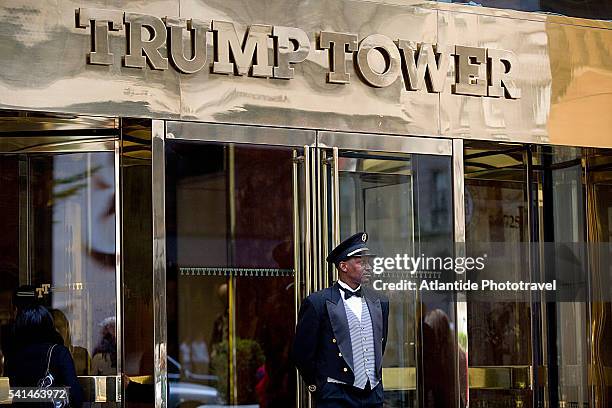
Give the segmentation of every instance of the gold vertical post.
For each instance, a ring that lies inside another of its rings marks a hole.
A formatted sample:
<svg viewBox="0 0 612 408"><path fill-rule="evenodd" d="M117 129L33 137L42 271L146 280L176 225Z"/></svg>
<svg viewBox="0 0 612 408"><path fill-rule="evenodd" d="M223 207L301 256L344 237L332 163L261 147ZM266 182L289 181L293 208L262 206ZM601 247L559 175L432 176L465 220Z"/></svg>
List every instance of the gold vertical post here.
<svg viewBox="0 0 612 408"><path fill-rule="evenodd" d="M116 337L122 341L117 341L117 359L116 364L118 373L122 373L123 349L123 318L122 309L123 295L122 291L121 250L121 224L122 211L121 202L120 173L120 146L119 141L115 141L114 146L114 163L115 195L115 270L116 312ZM91 176L90 171L91 167L90 160L90 155L88 154L87 172L89 173L87 179L89 185L91 182ZM91 202L88 202L88 218L91 217ZM82 275L84 271L80 270L78 282L83 282ZM90 187L88 187L88 200L91 201L91 196ZM90 220L88 226L88 231L92 230ZM89 249L91 241L87 243Z"/></svg>
<svg viewBox="0 0 612 408"><path fill-rule="evenodd" d="M589 287L593 297L589 300L590 306L588 310L587 329L589 333L590 351L590 368L588 374L590 381L590 404L596 408L601 408L609 406L610 401L607 401L606 385L606 373L602 363L602 338L604 333L606 308L602 298L602 283L600 265L600 250L599 243L602 242L599 215L597 209L597 193L594 183L594 177L590 173L589 165L594 151L585 149L588 153L582 158L583 176L586 192L587 241L589 245L588 257L589 275Z"/></svg>
<svg viewBox="0 0 612 408"><path fill-rule="evenodd" d="M322 150L323 157L320 168L322 183L322 225L322 235L321 266L323 277L323 286L328 288L330 282L326 258L328 254L328 248L329 224L328 219L329 215L328 188L328 174L327 167L329 163L326 156L326 152Z"/></svg>
<svg viewBox="0 0 612 408"><path fill-rule="evenodd" d="M165 122L160 120L153 120L151 125L152 129L152 182L153 249L153 292L154 342L154 376L155 398L155 408L162 408L167 406L168 392L167 369L167 320L166 297L166 242L165 219L165 149L166 127Z"/></svg>
<svg viewBox="0 0 612 408"><path fill-rule="evenodd" d="M305 212L305 250L304 263L305 271L304 275L305 281L305 296L308 296L312 291L312 262L313 260L311 251L312 243L312 238L311 234L312 230L312 206L311 202L312 196L311 192L312 186L311 169L312 165L311 160L311 152L309 146L304 146L305 166L305 200L304 204ZM308 398L308 407L312 408L312 399L309 393Z"/></svg>
<svg viewBox="0 0 612 408"><path fill-rule="evenodd" d="M299 193L299 175L298 170L299 162L297 150L294 149L292 155L292 164L293 210L293 233L294 269L294 313L295 321L297 324L300 301L301 275L300 242L300 232ZM300 376L296 367L295 371L296 379L296 407L300 407L301 397L301 393L302 387L300 381Z"/></svg>
<svg viewBox="0 0 612 408"><path fill-rule="evenodd" d="M229 376L230 403L235 404L238 396L237 383L235 337L235 320L236 322L235 297L236 283L234 274L230 271L228 290L228 340ZM230 217L230 238L231 242L230 249L231 261L234 261L235 247L236 210L235 195L235 154L234 145L230 143L228 151L229 197Z"/></svg>
<svg viewBox="0 0 612 408"><path fill-rule="evenodd" d="M320 240L318 235L320 230L319 219L319 204L320 200L319 191L319 185L317 177L317 173L319 161L319 149L315 148L312 153L311 158L311 185L312 190L311 194L312 228L313 243L312 247L313 263L312 261L313 277L313 292L321 289L320 282L320 259L319 254Z"/></svg>
<svg viewBox="0 0 612 408"><path fill-rule="evenodd" d="M297 323L298 311L300 300L301 273L300 242L300 232L299 193L299 175L298 170L299 162L297 150L293 150L292 159L293 206L293 233L294 269L294 286L295 318Z"/></svg>
<svg viewBox="0 0 612 408"><path fill-rule="evenodd" d="M305 255L304 259L305 263L305 297L311 293L311 176L310 169L311 165L310 160L310 146L304 146L305 162L305 182L306 186L305 191L305 228Z"/></svg>
<svg viewBox="0 0 612 408"><path fill-rule="evenodd" d="M333 147L332 151L333 159L333 167L332 180L333 184L332 195L333 204L332 202L333 216L332 247L337 246L340 242L340 211L339 194L340 196L339 187L339 152L338 147ZM332 278L334 282L338 279L336 268L332 268Z"/></svg>
<svg viewBox="0 0 612 408"><path fill-rule="evenodd" d="M466 244L464 192L464 167L463 140L457 139L453 141L453 187L454 229L455 252L454 256L463 258L466 254ZM461 349L459 339L460 328L464 328L466 359L467 357L469 343L467 326L468 322L468 312L467 297L465 292L461 291L456 293L456 302L455 306L456 320L456 328L455 332L456 336L455 343L457 348L456 352L455 371L456 374L455 383L458 399L457 405L460 406L462 388L460 371L466 368L460 366L461 358ZM466 395L466 405L469 406L469 390ZM469 370L466 376L466 387L469 383Z"/></svg>

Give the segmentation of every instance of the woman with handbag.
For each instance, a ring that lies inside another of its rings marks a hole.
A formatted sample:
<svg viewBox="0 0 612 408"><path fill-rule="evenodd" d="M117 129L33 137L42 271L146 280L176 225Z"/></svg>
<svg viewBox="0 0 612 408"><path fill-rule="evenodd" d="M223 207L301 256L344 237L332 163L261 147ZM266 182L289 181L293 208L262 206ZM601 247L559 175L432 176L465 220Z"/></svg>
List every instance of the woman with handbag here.
<svg viewBox="0 0 612 408"><path fill-rule="evenodd" d="M16 349L5 362L5 375L9 377L11 388L18 387L31 387L41 389L61 387L68 387L69 404L63 399L34 405L31 401L28 406L51 407L64 407L81 408L83 400L83 391L77 380L74 363L69 351L63 344L62 338L55 329L52 316L44 306L38 305L33 305L20 310L15 322Z"/></svg>

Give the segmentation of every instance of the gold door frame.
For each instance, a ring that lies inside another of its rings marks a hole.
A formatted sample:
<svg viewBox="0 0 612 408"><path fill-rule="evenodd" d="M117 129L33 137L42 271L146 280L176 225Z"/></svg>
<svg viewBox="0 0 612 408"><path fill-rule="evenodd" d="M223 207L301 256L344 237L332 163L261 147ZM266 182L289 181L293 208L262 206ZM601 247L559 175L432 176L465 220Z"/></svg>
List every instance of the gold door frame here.
<svg viewBox="0 0 612 408"><path fill-rule="evenodd" d="M163 121L154 120L152 124L153 132L152 154L153 160L153 270L154 320L154 366L155 408L166 408L168 401L167 342L166 277L165 185L165 140L176 139L208 142L235 143L247 145L265 145L293 147L303 149L304 155L299 155L295 149L292 171L294 185L292 198L294 219L295 299L295 315L302 298L312 289L308 284L312 259L309 255L312 238L310 227L309 189L303 188L299 172L300 165L304 168L304 184L310 182L310 173L311 151L316 141L316 132L308 130L206 123ZM230 395L234 392L232 377L235 373L236 360L230 355ZM233 286L230 281L229 301L231 309L234 298L232 291ZM299 388L296 391L298 398L308 392ZM307 283L305 292L300 290L303 283ZM305 198L300 200L303 189Z"/></svg>
<svg viewBox="0 0 612 408"><path fill-rule="evenodd" d="M339 152L344 149L355 151L407 154L435 155L452 157L453 184L452 189L454 197L460 192L459 199L454 198L453 202L460 202L461 206L454 205L454 233L456 242L460 233L459 242L465 242L465 220L463 204L463 154L457 154L458 149L462 153L462 140L438 139L415 137L402 137L387 135L332 132L318 132L317 149L321 158L316 166L320 171L324 194L320 194L321 207L331 209L330 220L331 226L327 225L327 215L324 210L320 212L321 216L317 224L322 231L322 237L332 236L333 242L328 246L324 239L319 242L319 250L321 263L319 276L324 276L329 278L320 289L337 279L337 272L333 267L331 273L326 273L327 265L325 261L329 247L334 246L340 242L339 168L338 163ZM421 398L417 388L417 367L401 367L399 368L383 368L386 390L417 390L418 400ZM329 166L331 177L331 197L327 196L327 172L324 166ZM422 361L422 356L417 346L416 365L420 365ZM459 387L457 374L456 387ZM331 151L331 158L326 156Z"/></svg>
<svg viewBox="0 0 612 408"><path fill-rule="evenodd" d="M121 377L123 357L122 337L123 335L121 258L122 238L122 192L120 180L120 161L121 149L119 137L120 131L120 119L111 117L77 116L46 114L26 114L16 111L14 115L6 115L0 119L0 154L9 154L13 155L112 152L114 157L115 219L115 283L117 354L117 375L107 376L78 376L79 382L83 388L85 402L121 402ZM19 267L20 280L23 284L31 279L29 259L30 233L29 213L25 221L20 223L26 240L20 244L19 250L22 255ZM10 400L8 391L10 386L8 377L0 377L0 403ZM20 205L24 204L29 211L29 196L20 197Z"/></svg>

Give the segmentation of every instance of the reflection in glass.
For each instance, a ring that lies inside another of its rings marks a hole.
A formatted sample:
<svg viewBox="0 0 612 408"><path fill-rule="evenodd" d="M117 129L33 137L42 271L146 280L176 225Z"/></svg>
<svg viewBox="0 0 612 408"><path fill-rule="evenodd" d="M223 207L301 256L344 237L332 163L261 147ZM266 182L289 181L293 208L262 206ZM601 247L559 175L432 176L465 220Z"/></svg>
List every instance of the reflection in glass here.
<svg viewBox="0 0 612 408"><path fill-rule="evenodd" d="M510 365L531 366L531 348L542 354L542 368L533 367L539 378L536 390L510 390L470 389L471 406L500 406L519 403L530 407L534 391L538 401L546 401L552 406L608 406L610 401L609 370L611 362L609 348L610 304L602 293L610 288L609 236L610 176L610 152L606 150L555 146L524 146L469 142L465 150L467 239L468 247L490 241L507 243L532 241L540 243L539 250L525 255L540 256L535 268L541 268L542 278L548 281L556 278L588 289L592 300L589 305L585 300L542 303L541 325L531 323L527 304L468 302L470 366ZM514 279L529 279L527 257L517 253L509 257L518 261L499 266L501 271ZM531 203L535 213L531 225L527 225L527 185L528 175L533 181L531 189L537 202ZM588 257L571 252L587 243ZM536 236L529 237L530 228ZM535 313L531 319L540 318ZM532 168L529 176L526 168Z"/></svg>
<svg viewBox="0 0 612 408"><path fill-rule="evenodd" d="M547 274L570 273L573 281L590 287L591 304L580 301L549 304L547 308L547 327L549 339L547 343L549 395L550 402L562 406L608 406L611 402L609 375L612 364L610 349L611 308L608 295L612 275L610 267L610 183L611 155L609 150L543 146L538 148L540 162L538 176L541 181L543 202L542 211L542 232L546 241L553 241L565 245L566 250L557 252L548 251L545 261ZM572 254L572 244L582 244L588 241L589 261L579 254Z"/></svg>
<svg viewBox="0 0 612 408"><path fill-rule="evenodd" d="M529 281L529 258L520 243L529 242L529 233L527 213L527 181L524 160L524 147L517 145L505 145L477 142L470 142L465 145L464 159L465 179L466 247L468 255L479 256L483 253L494 254L490 259L497 258L504 261L494 265L489 261L488 268L497 272L500 280ZM516 302L478 301L471 299L467 292L469 366L531 366L531 321L529 304ZM479 407L515 406L520 403L525 407L531 407L531 390L485 389L470 389L470 406ZM487 247L491 243L504 243L504 245L491 245ZM502 249L504 254L496 254ZM475 250L479 253L471 254Z"/></svg>
<svg viewBox="0 0 612 408"><path fill-rule="evenodd" d="M174 407L181 400L212 404L233 405L257 405L261 407L295 407L295 370L289 360L289 349L295 328L293 236L292 149L263 146L173 141L167 144L166 216L168 239L168 272L167 289L169 374L169 406Z"/></svg>
<svg viewBox="0 0 612 408"><path fill-rule="evenodd" d="M14 293L19 285L31 285L36 294L36 301L48 307L54 316L56 328L72 353L78 375L117 375L116 294L116 254L115 160L113 151L91 153L5 155L0 157L2 191L4 195L0 201L0 213L7 227L1 241L2 267L2 354L11 353L10 330L15 310L9 294Z"/></svg>
<svg viewBox="0 0 612 408"><path fill-rule="evenodd" d="M555 242L565 249L561 252L550 249L545 250L543 262L547 279L555 278L569 280L560 275L570 271L573 282L587 281L587 266L580 254L573 254L572 243L586 243L586 215L584 197L582 158L582 149L578 148L553 146L543 146L538 149L540 165L537 169L537 175L540 187L542 200L541 229L544 242ZM548 355L548 378L551 405L587 406L589 400L587 379L589 354L587 332L587 306L585 302L561 302L546 305L548 340L546 344Z"/></svg>
<svg viewBox="0 0 612 408"><path fill-rule="evenodd" d="M591 267L591 282L594 300L591 305L591 319L590 336L593 342L591 347L593 374L594 406L599 407L610 406L612 399L612 302L597 301L598 297L603 297L606 290L609 295L612 287L612 263L610 257L612 253L612 150L606 149L588 149L583 154L586 158L587 218L589 239L592 245L595 244L597 249L593 251L593 261Z"/></svg>
<svg viewBox="0 0 612 408"><path fill-rule="evenodd" d="M154 355L153 280L153 230L152 193L151 120L124 119L120 120L123 140L120 172L122 196L121 205L122 299L122 372L134 380L124 384L123 404L130 408L150 408L154 398L154 386L148 381L154 373ZM136 382L140 378L142 383Z"/></svg>

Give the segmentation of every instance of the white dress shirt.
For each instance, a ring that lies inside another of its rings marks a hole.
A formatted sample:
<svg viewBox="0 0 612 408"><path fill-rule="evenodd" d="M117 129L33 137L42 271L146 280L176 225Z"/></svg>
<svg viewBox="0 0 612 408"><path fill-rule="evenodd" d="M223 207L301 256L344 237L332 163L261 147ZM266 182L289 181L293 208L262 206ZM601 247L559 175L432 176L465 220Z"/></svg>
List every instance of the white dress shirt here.
<svg viewBox="0 0 612 408"><path fill-rule="evenodd" d="M348 290L349 291L353 292L361 288L360 286L354 290L350 288L350 286L338 279L338 283L340 287L340 291L341 297L343 301L345 309L348 308L355 314L361 322L362 304L362 298L355 296L351 296L348 300L344 298L344 292ZM331 382L335 383L346 384L344 382L330 377L328 377L326 382Z"/></svg>
<svg viewBox="0 0 612 408"><path fill-rule="evenodd" d="M344 299L344 292L349 291L353 292L360 289L361 286L355 289L351 289L349 285L342 281L338 280L340 287L341 297L344 303L345 309L348 307L357 317L361 322L362 304L362 297L352 296L348 299Z"/></svg>

